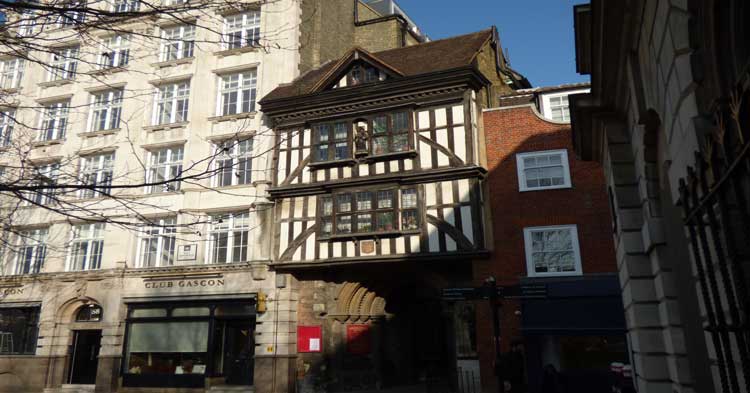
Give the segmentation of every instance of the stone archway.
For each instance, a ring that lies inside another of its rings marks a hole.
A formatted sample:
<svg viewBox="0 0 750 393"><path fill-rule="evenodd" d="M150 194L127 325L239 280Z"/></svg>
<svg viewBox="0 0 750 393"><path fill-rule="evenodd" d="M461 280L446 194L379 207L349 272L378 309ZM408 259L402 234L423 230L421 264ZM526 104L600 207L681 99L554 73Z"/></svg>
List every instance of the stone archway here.
<svg viewBox="0 0 750 393"><path fill-rule="evenodd" d="M358 282L344 282L340 289L336 301L336 310L332 317L342 322L365 322L373 319L386 317L386 313L385 309L386 301L384 297L380 296L374 291Z"/></svg>

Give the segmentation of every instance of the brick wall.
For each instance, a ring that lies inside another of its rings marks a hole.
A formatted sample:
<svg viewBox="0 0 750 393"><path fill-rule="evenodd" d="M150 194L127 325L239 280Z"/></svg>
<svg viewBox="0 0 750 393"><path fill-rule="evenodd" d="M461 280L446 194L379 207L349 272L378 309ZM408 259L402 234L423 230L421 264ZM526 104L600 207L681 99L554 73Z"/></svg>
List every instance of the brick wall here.
<svg viewBox="0 0 750 393"><path fill-rule="evenodd" d="M617 268L612 236L611 216L603 172L601 164L577 160L573 151L570 125L542 120L531 106L514 108L492 109L482 113L486 143L488 174L488 211L491 215L493 238L491 245L492 255L489 260L475 262L473 274L479 285L484 278L494 275L500 285L518 284L520 278L527 276L523 234L524 227L577 224L583 274L616 273ZM572 188L523 192L519 192L516 158L517 153L567 148ZM494 386L493 363L494 349L489 307L482 302L478 308L478 345L482 367L483 387ZM507 351L511 340L521 337L520 318L514 311L520 310L520 303L513 301L503 301L501 317L503 351Z"/></svg>

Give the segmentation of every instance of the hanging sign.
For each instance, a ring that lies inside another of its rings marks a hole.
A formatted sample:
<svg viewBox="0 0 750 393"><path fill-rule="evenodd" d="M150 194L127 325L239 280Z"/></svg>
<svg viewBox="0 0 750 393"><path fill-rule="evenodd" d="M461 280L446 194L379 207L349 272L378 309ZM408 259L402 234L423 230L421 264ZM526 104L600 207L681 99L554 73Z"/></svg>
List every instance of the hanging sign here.
<svg viewBox="0 0 750 393"><path fill-rule="evenodd" d="M346 347L348 353L358 355L368 355L371 351L371 342L370 325L362 324L351 324L347 325L346 334Z"/></svg>
<svg viewBox="0 0 750 393"><path fill-rule="evenodd" d="M322 327L318 325L319 326L297 326L297 349L298 353L313 353L322 351Z"/></svg>

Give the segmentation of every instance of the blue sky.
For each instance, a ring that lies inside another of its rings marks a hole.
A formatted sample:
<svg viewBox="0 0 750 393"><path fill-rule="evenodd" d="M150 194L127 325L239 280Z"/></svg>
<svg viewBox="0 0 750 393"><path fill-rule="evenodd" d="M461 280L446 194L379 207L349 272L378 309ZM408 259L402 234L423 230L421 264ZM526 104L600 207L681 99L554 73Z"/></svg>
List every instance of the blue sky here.
<svg viewBox="0 0 750 393"><path fill-rule="evenodd" d="M398 3L431 39L439 39L485 29L493 25L498 27L502 45L508 52L511 65L515 70L525 75L535 87L588 81L588 77L577 74L575 70L575 58L573 18L573 5L588 2L581 0L468 0L461 1L448 0L397 0Z"/></svg>

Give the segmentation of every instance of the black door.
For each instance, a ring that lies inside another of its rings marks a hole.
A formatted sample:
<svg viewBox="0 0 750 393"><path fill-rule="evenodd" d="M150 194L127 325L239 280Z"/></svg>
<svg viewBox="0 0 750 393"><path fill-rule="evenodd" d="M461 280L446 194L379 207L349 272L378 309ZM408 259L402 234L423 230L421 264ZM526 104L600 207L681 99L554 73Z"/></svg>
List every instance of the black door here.
<svg viewBox="0 0 750 393"><path fill-rule="evenodd" d="M98 362L98 358L101 340L101 330L83 330L74 332L74 340L71 355L71 363L69 375L69 383L74 384L95 384Z"/></svg>
<svg viewBox="0 0 750 393"><path fill-rule="evenodd" d="M253 323L244 321L227 321L225 326L224 359L224 374L226 379L226 383L232 385L253 385L254 351L254 334Z"/></svg>

